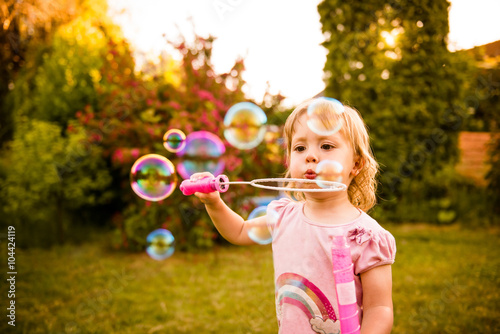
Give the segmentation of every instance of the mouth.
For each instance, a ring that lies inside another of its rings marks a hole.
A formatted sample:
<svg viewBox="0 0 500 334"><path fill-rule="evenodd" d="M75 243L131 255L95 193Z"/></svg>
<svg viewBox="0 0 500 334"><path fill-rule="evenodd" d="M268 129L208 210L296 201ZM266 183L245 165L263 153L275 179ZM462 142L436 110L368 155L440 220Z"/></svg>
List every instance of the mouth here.
<svg viewBox="0 0 500 334"><path fill-rule="evenodd" d="M308 179L316 179L316 174L313 170L309 169L309 171L308 169L304 175L305 178Z"/></svg>

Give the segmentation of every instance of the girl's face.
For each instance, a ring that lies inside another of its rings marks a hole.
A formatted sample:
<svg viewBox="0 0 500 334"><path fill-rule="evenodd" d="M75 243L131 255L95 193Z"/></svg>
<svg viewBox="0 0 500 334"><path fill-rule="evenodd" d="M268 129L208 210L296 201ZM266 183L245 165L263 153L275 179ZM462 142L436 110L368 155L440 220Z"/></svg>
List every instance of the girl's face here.
<svg viewBox="0 0 500 334"><path fill-rule="evenodd" d="M292 178L299 178L316 179L316 167L321 161L328 160L338 161L343 167L342 174L342 182L348 186L352 179L358 172L361 166L360 161L354 154L353 149L351 145L340 131L328 136L322 136L317 134L310 130L306 123L308 115L304 114L298 120L295 126L295 131L292 137L290 160L290 172Z"/></svg>

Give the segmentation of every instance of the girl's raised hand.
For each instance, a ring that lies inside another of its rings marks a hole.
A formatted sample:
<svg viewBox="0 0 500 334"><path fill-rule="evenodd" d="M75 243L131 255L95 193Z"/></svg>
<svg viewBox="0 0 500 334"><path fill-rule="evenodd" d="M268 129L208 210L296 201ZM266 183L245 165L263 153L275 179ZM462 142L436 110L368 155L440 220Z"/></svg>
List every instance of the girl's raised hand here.
<svg viewBox="0 0 500 334"><path fill-rule="evenodd" d="M220 194L217 190L212 192L208 193L195 192L194 195L200 199L203 204L207 205L213 205L217 203L221 200ZM197 181L202 179L208 177L214 178L214 175L209 172L200 172L202 173L197 173L193 174L190 178L190 181Z"/></svg>

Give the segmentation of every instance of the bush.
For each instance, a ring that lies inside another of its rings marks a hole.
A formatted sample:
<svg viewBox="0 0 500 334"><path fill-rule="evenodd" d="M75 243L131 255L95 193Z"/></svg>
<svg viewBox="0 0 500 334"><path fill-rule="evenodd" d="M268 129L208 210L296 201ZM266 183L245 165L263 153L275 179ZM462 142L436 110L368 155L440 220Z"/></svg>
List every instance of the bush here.
<svg viewBox="0 0 500 334"><path fill-rule="evenodd" d="M135 250L144 249L147 234L156 228L163 227L169 229L176 237L176 247L181 250L190 250L211 247L217 238L217 234L202 204L194 197L187 197L177 190L161 202L147 202L135 195L130 187L129 174L134 161L142 155L154 153L165 156L177 165L180 159L163 148L163 134L170 129L179 129L188 134L194 131L204 130L215 134L222 139L224 129L221 125L225 114L232 105L245 100L241 89L244 83L241 77L244 67L243 61L237 61L229 73L217 75L213 69L210 60L213 39L197 37L192 47L182 43L176 46L183 56L181 64L172 61L165 57L155 66L150 64L147 72L137 73L126 73L120 69L130 66L130 53L119 43L113 44L108 52L114 56L112 62L104 64L100 71L101 81L98 88L100 94L99 105L95 109L89 106L77 113L78 122L71 126L85 129L88 138L94 138L96 144L103 148L103 157L111 166L115 194L113 222L117 228L115 242L117 247ZM279 146L270 133L267 141L254 149L241 151L231 146L223 139L227 151L222 158L226 167L224 173L233 179L248 179L277 176L283 171L282 154L277 154ZM260 191L251 187L234 187L224 194L225 201L235 208L240 207L247 197L255 196ZM263 106L270 119L278 119L277 107L282 98L268 95Z"/></svg>
<svg viewBox="0 0 500 334"><path fill-rule="evenodd" d="M2 181L2 195L5 205L4 211L9 216L9 222L25 232L20 233L19 242L20 246L47 246L56 242L63 243L66 232L70 225L78 221L74 216L74 211L85 206L97 207L108 200L110 194L106 190L111 180L100 148L89 146L83 131L75 132L65 138L61 136L61 129L58 125L38 120L26 120L20 124L4 160L4 166L9 166Z"/></svg>

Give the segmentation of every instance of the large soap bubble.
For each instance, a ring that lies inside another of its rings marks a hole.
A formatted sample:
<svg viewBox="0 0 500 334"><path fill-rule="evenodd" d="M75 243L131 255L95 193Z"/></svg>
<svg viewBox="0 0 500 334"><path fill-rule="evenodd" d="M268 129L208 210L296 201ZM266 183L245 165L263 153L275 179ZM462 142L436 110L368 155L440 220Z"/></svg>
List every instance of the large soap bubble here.
<svg viewBox="0 0 500 334"><path fill-rule="evenodd" d="M259 244L267 244L272 241L272 237L269 225L274 223L274 216L270 218L267 212L267 206L259 206L253 210L250 214L246 223L248 225L247 232L250 239ZM259 223L250 221L253 219L264 216L267 214L268 222Z"/></svg>
<svg viewBox="0 0 500 334"><path fill-rule="evenodd" d="M189 134L186 138L186 146L176 154L183 160L177 166L178 172L182 178L187 179L193 174L197 172L202 172L206 171L210 172L216 176L220 174L224 171L225 163L221 158L225 151L225 146L221 139L215 134L205 131L198 131Z"/></svg>
<svg viewBox="0 0 500 334"><path fill-rule="evenodd" d="M133 191L140 197L149 201L159 201L166 198L172 194L177 184L177 177L175 173L175 168L171 161L161 155L155 154L149 154L139 158L132 166L130 174L130 181Z"/></svg>
<svg viewBox="0 0 500 334"><path fill-rule="evenodd" d="M147 237L147 246L146 251L148 255L152 258L156 260L163 260L171 256L174 252L175 240L171 232L165 229L157 229L149 234Z"/></svg>
<svg viewBox="0 0 500 334"><path fill-rule="evenodd" d="M307 110L307 124L310 129L317 134L323 136L328 136L333 134L340 130L342 126L342 118L339 116L344 112L345 108L343 104L337 100L332 98L321 97L314 100L309 106Z"/></svg>
<svg viewBox="0 0 500 334"><path fill-rule="evenodd" d="M252 149L261 143L265 136L266 132L266 126L267 118L263 110L255 104L248 102L242 102L236 104L229 109L226 114L224 120L224 136L231 145L239 149Z"/></svg>

